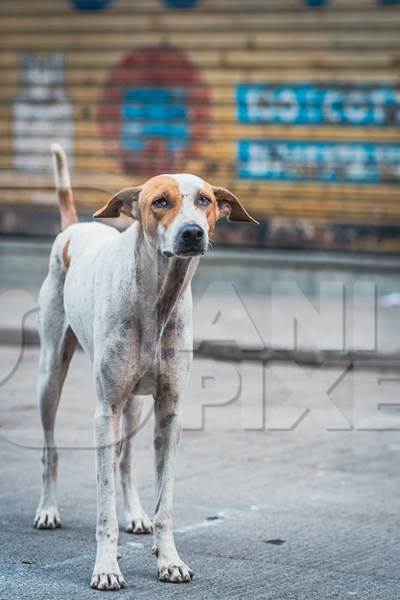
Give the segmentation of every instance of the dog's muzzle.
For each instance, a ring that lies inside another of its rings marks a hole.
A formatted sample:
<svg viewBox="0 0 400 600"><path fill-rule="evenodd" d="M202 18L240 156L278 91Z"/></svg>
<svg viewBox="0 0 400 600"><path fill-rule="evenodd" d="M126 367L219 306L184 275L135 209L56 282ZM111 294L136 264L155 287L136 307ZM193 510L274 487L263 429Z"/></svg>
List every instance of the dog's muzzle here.
<svg viewBox="0 0 400 600"><path fill-rule="evenodd" d="M196 256L204 254L206 249L206 236L204 231L198 224L186 224L179 231L176 238L174 252L178 256Z"/></svg>

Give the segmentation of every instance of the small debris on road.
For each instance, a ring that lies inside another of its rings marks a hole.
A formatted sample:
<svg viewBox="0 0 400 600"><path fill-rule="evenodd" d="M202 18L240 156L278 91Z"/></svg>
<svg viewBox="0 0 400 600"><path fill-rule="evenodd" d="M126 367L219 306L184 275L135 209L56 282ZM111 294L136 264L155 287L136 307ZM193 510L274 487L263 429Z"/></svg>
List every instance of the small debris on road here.
<svg viewBox="0 0 400 600"><path fill-rule="evenodd" d="M273 545L281 545L285 543L285 540L278 538L275 539L265 540L264 539L265 543Z"/></svg>

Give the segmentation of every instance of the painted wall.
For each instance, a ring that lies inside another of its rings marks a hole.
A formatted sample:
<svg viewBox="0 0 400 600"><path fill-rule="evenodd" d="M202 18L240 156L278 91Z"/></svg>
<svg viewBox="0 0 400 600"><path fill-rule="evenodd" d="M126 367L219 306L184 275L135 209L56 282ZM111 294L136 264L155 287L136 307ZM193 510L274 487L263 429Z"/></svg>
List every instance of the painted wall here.
<svg viewBox="0 0 400 600"><path fill-rule="evenodd" d="M160 172L190 171L235 191L264 224L256 231L246 226L220 228L219 242L233 244L336 248L400 252L400 97L399 68L400 44L400 4L393 0L142 0L34 0L4 1L0 3L0 35L2 78L0 93L0 233L25 230L12 211L16 205L37 211L53 200L48 145L56 140L64 144L70 156L80 209L89 213L116 190Z"/></svg>
<svg viewBox="0 0 400 600"><path fill-rule="evenodd" d="M73 118L73 108L64 87L63 58L62 53L51 53L43 57L24 52L21 56L21 83L13 104L13 165L16 170L42 172L47 170L51 164L51 159L48 152L49 146L55 138L61 143L72 160L71 166L73 169L73 137L74 133Z"/></svg>

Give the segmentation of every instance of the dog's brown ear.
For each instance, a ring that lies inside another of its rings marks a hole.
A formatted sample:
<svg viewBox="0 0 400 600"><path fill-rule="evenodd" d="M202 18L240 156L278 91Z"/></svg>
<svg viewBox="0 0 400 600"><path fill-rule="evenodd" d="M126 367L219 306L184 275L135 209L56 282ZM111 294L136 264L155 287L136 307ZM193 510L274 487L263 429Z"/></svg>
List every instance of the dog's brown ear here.
<svg viewBox="0 0 400 600"><path fill-rule="evenodd" d="M125 215L136 220L138 212L137 208L139 196L141 190L141 186L136 186L138 187L125 188L112 197L103 207L96 211L93 215L94 218L117 218L123 215Z"/></svg>
<svg viewBox="0 0 400 600"><path fill-rule="evenodd" d="M217 201L218 209L218 219L227 217L229 221L246 222L250 222L255 224L259 224L246 210L235 195L227 189L219 187L212 187Z"/></svg>

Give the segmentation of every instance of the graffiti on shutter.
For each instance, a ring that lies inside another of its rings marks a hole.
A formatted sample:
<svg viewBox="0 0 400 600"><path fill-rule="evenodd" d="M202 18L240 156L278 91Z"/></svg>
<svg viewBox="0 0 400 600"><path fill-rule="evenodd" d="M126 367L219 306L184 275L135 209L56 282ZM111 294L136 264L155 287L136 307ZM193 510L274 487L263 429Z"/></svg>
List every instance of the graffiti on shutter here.
<svg viewBox="0 0 400 600"><path fill-rule="evenodd" d="M73 140L74 127L73 122L73 109L64 89L63 68L63 56L59 53L52 53L40 58L34 54L23 54L21 60L21 86L13 105L13 164L16 169L35 171L49 170L51 163L49 149L51 143L56 141L62 144L72 162Z"/></svg>
<svg viewBox="0 0 400 600"><path fill-rule="evenodd" d="M191 62L183 51L170 47L155 47L135 50L129 53L113 68L103 87L98 114L99 126L102 133L107 154L117 160L126 173L140 173L178 171L183 169L188 159L198 155L203 141L207 136L209 128L210 96L208 85L203 81L200 72Z"/></svg>

